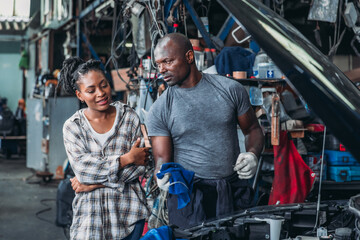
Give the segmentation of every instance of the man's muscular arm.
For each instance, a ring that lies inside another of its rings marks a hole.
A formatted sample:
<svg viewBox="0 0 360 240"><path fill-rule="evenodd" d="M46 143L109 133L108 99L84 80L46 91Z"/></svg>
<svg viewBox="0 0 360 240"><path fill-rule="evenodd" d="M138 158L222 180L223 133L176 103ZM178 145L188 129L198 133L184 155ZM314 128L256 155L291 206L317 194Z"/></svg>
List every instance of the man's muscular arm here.
<svg viewBox="0 0 360 240"><path fill-rule="evenodd" d="M252 108L250 107L248 111L244 114L243 115L238 117L238 123L245 137L245 143L246 151L254 153L257 157L259 157L263 149L264 143L264 135L262 130L259 124L255 114Z"/></svg>
<svg viewBox="0 0 360 240"><path fill-rule="evenodd" d="M154 176L156 180L156 174L160 169L162 164L170 162L174 161L173 160L173 154L172 141L171 137L167 136L154 136L150 137L152 148L153 157L154 157L155 161L155 165Z"/></svg>
<svg viewBox="0 0 360 240"><path fill-rule="evenodd" d="M248 111L244 114L238 117L238 122L241 129L245 137L245 143L246 153L240 153L237 159L234 169L237 172L240 179L248 179L254 176L257 167L258 159L263 149L264 143L264 135L252 108L250 107Z"/></svg>

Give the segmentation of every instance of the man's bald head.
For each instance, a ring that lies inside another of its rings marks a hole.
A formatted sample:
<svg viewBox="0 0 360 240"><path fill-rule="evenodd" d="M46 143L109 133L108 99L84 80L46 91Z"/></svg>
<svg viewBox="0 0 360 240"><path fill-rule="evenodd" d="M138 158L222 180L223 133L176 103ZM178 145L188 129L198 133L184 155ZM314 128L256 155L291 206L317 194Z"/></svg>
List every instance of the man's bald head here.
<svg viewBox="0 0 360 240"><path fill-rule="evenodd" d="M157 44L156 48L161 48L168 44L169 40L170 41L176 45L181 52L179 52L179 54L183 53L183 56L190 50L194 51L193 50L192 45L190 41L185 35L178 33L171 33L164 36L164 37L159 39Z"/></svg>
<svg viewBox="0 0 360 240"><path fill-rule="evenodd" d="M158 68L159 73L161 73L164 77L164 81L166 81L169 86L179 85L180 86L193 86L202 77L197 68L194 57L194 52L191 44L187 37L181 34L177 33L172 33L165 36L159 40L157 45L154 51L154 58Z"/></svg>

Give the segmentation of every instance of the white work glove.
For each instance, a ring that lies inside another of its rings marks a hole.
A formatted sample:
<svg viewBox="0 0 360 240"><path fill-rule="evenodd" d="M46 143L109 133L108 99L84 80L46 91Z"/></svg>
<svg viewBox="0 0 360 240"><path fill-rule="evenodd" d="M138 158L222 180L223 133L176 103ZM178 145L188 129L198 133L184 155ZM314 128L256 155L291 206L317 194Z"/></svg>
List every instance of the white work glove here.
<svg viewBox="0 0 360 240"><path fill-rule="evenodd" d="M258 160L255 154L251 152L247 152L245 153L240 153L237 159L236 163L234 167L234 171L237 171L238 177L241 179L249 179L253 177L256 172Z"/></svg>
<svg viewBox="0 0 360 240"><path fill-rule="evenodd" d="M170 184L169 179L171 175L170 173L166 173L163 177L162 179L157 178L157 184L159 188L165 191L168 191Z"/></svg>

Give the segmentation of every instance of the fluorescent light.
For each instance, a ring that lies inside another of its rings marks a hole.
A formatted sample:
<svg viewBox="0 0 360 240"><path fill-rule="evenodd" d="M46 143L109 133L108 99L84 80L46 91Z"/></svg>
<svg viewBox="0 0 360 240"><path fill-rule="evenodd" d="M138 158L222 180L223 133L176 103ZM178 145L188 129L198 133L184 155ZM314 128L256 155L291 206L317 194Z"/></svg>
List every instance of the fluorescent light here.
<svg viewBox="0 0 360 240"><path fill-rule="evenodd" d="M133 44L131 43L125 43L125 47L130 48L132 48Z"/></svg>
<svg viewBox="0 0 360 240"><path fill-rule="evenodd" d="M2 4L0 10L0 16L9 17L15 16L19 16L29 18L30 14L30 0L7 0L7 2L6 4Z"/></svg>
<svg viewBox="0 0 360 240"><path fill-rule="evenodd" d="M16 0L15 3L15 16L18 16L29 17L30 13L30 0Z"/></svg>
<svg viewBox="0 0 360 240"><path fill-rule="evenodd" d="M14 4L13 0L12 1L8 1L8 3L4 4L1 5L0 12L0 16L4 16L6 17L13 16L13 12Z"/></svg>

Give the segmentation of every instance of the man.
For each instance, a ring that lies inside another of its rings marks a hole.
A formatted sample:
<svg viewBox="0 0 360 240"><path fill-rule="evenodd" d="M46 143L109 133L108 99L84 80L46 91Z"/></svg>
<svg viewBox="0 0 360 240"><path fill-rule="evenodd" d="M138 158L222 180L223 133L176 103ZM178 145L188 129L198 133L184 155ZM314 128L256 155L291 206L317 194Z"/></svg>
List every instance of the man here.
<svg viewBox="0 0 360 240"><path fill-rule="evenodd" d="M253 192L247 181L256 173L257 160L262 150L264 141L262 130L251 107L247 93L243 86L238 82L221 76L202 73L196 68L192 46L190 42L183 34L173 33L166 36L159 40L154 52L155 59L159 71L163 76L169 87L155 102L148 113L146 123L151 141L156 165L155 174L159 171L163 163L173 162L181 164L185 169L195 172L194 184L190 202L185 208L177 209L176 196L169 195L168 202L169 222L183 228L194 226L208 219L232 212L239 209L251 207L253 198ZM245 136L246 153L240 153L237 131L237 124L241 128ZM158 184L160 188L166 189L168 178L158 179Z"/></svg>

